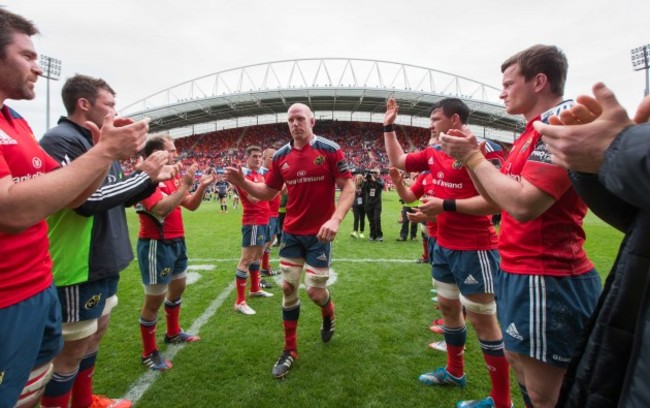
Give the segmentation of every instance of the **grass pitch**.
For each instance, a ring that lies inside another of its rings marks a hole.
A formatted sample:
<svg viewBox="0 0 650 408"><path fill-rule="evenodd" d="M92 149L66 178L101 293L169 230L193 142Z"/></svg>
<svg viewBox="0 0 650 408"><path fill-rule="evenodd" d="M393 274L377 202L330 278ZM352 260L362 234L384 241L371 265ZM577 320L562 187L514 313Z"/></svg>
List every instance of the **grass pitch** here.
<svg viewBox="0 0 650 408"><path fill-rule="evenodd" d="M109 330L101 346L95 374L95 391L113 398L124 397L135 399L137 407L410 407L453 407L458 400L484 398L489 392L490 384L478 342L469 325L466 357L467 387L461 389L428 387L418 382L418 374L446 364L446 354L427 348L427 344L443 337L429 332L430 321L441 316L432 301L430 268L414 262L423 253L420 241L398 242L400 205L395 193L384 193L382 221L385 239L383 243L350 238L352 215L348 214L334 243L332 264L337 280L329 287L337 309L336 333L329 344L320 341L320 312L301 290L302 309L298 329L299 358L285 380L272 379L271 370L284 345L281 321L281 291L278 285L269 291L276 295L268 299L250 299L249 303L258 313L252 317L234 313L234 274L240 250L241 209L221 214L217 202L206 202L195 212L184 211L191 274L182 305L181 322L185 330L202 336L202 341L184 346L166 346L162 340L165 332L164 311L159 312L158 334L159 348L173 360L173 369L163 373L153 373L140 364L141 345L138 318L143 296L140 275L136 260L122 273L119 290L119 306L114 310ZM602 277L608 274L623 236L591 214L585 220L588 252ZM134 211L129 209L129 226L134 246L139 226ZM514 378L512 392L515 406L523 406ZM277 269L277 248L272 248L272 265Z"/></svg>

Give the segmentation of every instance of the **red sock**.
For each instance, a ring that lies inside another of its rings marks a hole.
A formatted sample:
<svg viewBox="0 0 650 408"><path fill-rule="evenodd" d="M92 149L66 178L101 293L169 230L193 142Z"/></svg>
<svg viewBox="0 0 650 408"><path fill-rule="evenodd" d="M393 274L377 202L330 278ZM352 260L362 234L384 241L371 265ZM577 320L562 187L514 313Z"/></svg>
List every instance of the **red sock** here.
<svg viewBox="0 0 650 408"><path fill-rule="evenodd" d="M454 346L447 343L447 371L455 377L461 377L464 373L464 346Z"/></svg>
<svg viewBox="0 0 650 408"><path fill-rule="evenodd" d="M268 270L269 268L269 251L265 249L262 256L262 264L261 268L264 270Z"/></svg>
<svg viewBox="0 0 650 408"><path fill-rule="evenodd" d="M462 377L464 374L464 350L467 339L467 331L465 325L455 328L449 327L443 324L443 332L447 348L447 364L446 368L449 373L455 377Z"/></svg>
<svg viewBox="0 0 650 408"><path fill-rule="evenodd" d="M427 238L423 238L422 240L423 252L422 259L427 260L429 259L428 248L428 240Z"/></svg>
<svg viewBox="0 0 650 408"><path fill-rule="evenodd" d="M334 304L332 300L331 302L331 297L329 297L328 300L325 305L321 307L321 311L322 317L326 317L330 318L333 317L335 309L335 305Z"/></svg>
<svg viewBox="0 0 650 408"><path fill-rule="evenodd" d="M181 298L171 301L166 299L164 308L165 308L166 321L167 325L167 336L172 337L178 335L181 331L179 320L180 311L181 307Z"/></svg>
<svg viewBox="0 0 650 408"><path fill-rule="evenodd" d="M152 321L147 321L140 317L140 328L143 345L143 356L147 356L157 349L156 338L157 318Z"/></svg>
<svg viewBox="0 0 650 408"><path fill-rule="evenodd" d="M297 350L297 328L298 320L284 320L283 325L285 337L285 349L290 350Z"/></svg>
<svg viewBox="0 0 650 408"><path fill-rule="evenodd" d="M62 375L54 373L52 378L45 388L45 392L41 400L41 406L45 408L68 408L69 402L77 372L66 375Z"/></svg>
<svg viewBox="0 0 650 408"><path fill-rule="evenodd" d="M80 363L79 371L74 383L72 390L72 395L71 408L87 408L92 404L93 388L93 377L96 359L97 357L97 352L94 352L83 357Z"/></svg>
<svg viewBox="0 0 650 408"><path fill-rule="evenodd" d="M283 325L285 337L285 350L297 350L297 328L300 311L300 303L291 309L283 309Z"/></svg>
<svg viewBox="0 0 650 408"><path fill-rule="evenodd" d="M509 365L504 355L503 344L503 340L491 341L480 340L481 347L491 380L492 388L490 395L494 401L497 408L503 407L507 408L511 407Z"/></svg>
<svg viewBox="0 0 650 408"><path fill-rule="evenodd" d="M236 277L236 294L237 292L236 304L241 304L239 303L245 302L246 296L247 277L247 273L238 269L237 268Z"/></svg>
<svg viewBox="0 0 650 408"><path fill-rule="evenodd" d="M251 286L250 291L252 292L256 292L260 291L260 272L261 271L257 270L256 271L252 271L250 272L251 280Z"/></svg>

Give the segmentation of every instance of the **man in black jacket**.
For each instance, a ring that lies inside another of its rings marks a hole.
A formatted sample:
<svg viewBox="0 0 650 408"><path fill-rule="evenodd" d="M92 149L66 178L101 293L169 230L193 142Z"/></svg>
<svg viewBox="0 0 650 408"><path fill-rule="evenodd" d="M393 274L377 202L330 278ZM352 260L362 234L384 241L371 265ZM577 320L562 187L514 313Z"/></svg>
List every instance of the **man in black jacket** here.
<svg viewBox="0 0 650 408"><path fill-rule="evenodd" d="M566 375L558 407L650 407L650 389L646 386L650 372L650 350L647 346L650 336L650 255L650 124L643 124L650 116L650 97L646 98L639 108L633 122L608 88L599 82L593 89L596 99L585 96L577 97L578 105L549 121L552 125L535 124L535 128L541 133L555 162L569 169L573 184L593 212L614 227L626 234L595 311Z"/></svg>
<svg viewBox="0 0 650 408"><path fill-rule="evenodd" d="M376 169L366 172L362 186L362 190L364 197L365 210L370 224L370 228L369 241L383 241L383 233L381 225L382 199L382 193L385 183L381 178L379 169Z"/></svg>
<svg viewBox="0 0 650 408"><path fill-rule="evenodd" d="M42 401L42 407L68 406L70 399L73 406L110 406L118 408L131 407L131 402L124 400L113 400L93 394L92 381L95 363L100 342L107 328L112 308L117 304L117 287L120 271L126 268L134 258L127 228L125 208L154 193L158 181L171 177L170 168L166 166L167 152L157 155L138 165L144 171L138 171L128 177L124 176L119 162L114 162L107 174L97 175L104 179L100 188L85 202L77 208L62 210L48 218L51 255L53 259L53 274L62 308L64 348L54 361L54 376L47 386ZM67 79L62 90L62 98L69 116L60 118L57 126L46 133L40 143L44 150L64 166L91 149L94 143L92 135L86 123L90 122L101 128L105 115L115 114L114 91L105 81L81 75Z"/></svg>

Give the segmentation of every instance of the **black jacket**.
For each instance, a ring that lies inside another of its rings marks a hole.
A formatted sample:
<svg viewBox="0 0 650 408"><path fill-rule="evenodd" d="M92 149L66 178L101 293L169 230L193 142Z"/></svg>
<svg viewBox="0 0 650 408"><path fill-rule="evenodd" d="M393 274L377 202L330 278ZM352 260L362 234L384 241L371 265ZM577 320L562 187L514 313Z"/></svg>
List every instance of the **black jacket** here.
<svg viewBox="0 0 650 408"><path fill-rule="evenodd" d="M598 175L570 174L575 187L594 213L611 225L625 233L616 261L608 277L597 307L586 329L585 336L574 357L567 373L558 405L562 407L590 408L619 407L650 407L650 124L625 128L617 137L605 153L605 160Z"/></svg>
<svg viewBox="0 0 650 408"><path fill-rule="evenodd" d="M152 194L156 187L146 173L135 173L125 178L119 162L114 162L100 188L78 208L62 210L48 218L51 256L53 260L53 269L56 286L66 286L99 279L115 275L128 266L134 257L128 233L125 210L125 206L132 205ZM40 144L46 152L62 164L66 165L93 147L91 132L62 116L57 126L48 131L41 140Z"/></svg>

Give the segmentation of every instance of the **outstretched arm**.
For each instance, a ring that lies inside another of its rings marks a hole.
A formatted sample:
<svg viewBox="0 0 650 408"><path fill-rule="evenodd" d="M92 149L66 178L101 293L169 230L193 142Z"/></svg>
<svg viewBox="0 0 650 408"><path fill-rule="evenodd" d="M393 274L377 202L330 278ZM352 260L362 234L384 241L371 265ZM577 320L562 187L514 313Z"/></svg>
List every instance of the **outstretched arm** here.
<svg viewBox="0 0 650 408"><path fill-rule="evenodd" d="M191 194L186 196L182 203L182 206L191 211L195 211L199 207L203 201L203 197L206 189L215 181L215 176L210 168L201 176L197 190Z"/></svg>
<svg viewBox="0 0 650 408"><path fill-rule="evenodd" d="M447 154L461 161L470 173L478 191L485 196L487 201L491 201L519 221L523 222L531 220L539 216L554 204L555 200L552 196L536 187L524 178L517 180L502 173L490 162L486 159L481 151L476 137L470 134L466 134L459 130L451 129L448 133L440 136L441 145Z"/></svg>
<svg viewBox="0 0 650 408"><path fill-rule="evenodd" d="M405 170L406 162L406 155L403 150L397 139L396 132L393 130L388 132L384 131L384 139L386 151L390 162L390 165L399 169ZM393 125L396 119L399 108L395 99L391 97L387 102L385 115L383 123L385 128Z"/></svg>
<svg viewBox="0 0 650 408"><path fill-rule="evenodd" d="M263 183L255 183L245 178L241 168L226 167L224 175L227 181L236 186L239 186L249 194L261 200L269 200L273 199L279 190L274 189Z"/></svg>
<svg viewBox="0 0 650 408"><path fill-rule="evenodd" d="M86 153L68 165L50 173L15 184L10 174L0 178L0 232L16 233L28 228L58 210L83 201L98 188L104 178L97 175L104 174L113 161L132 156L144 146L148 124L148 119L120 127L113 126L113 116L106 116L101 130L98 143Z"/></svg>

